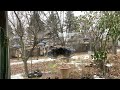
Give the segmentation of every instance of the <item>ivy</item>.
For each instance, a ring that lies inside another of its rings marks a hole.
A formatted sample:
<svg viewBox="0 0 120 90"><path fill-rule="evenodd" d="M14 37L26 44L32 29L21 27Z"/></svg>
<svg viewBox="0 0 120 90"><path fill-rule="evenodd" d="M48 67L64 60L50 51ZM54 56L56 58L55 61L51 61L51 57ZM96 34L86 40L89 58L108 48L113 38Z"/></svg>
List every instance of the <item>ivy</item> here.
<svg viewBox="0 0 120 90"><path fill-rule="evenodd" d="M3 46L8 46L9 40L9 39L5 33L5 30L1 27L0 26L1 38L4 38L4 40L0 39L3 41Z"/></svg>
<svg viewBox="0 0 120 90"><path fill-rule="evenodd" d="M92 54L92 59L97 60L105 60L107 57L107 52L106 51L98 50L100 51L95 51L93 56Z"/></svg>

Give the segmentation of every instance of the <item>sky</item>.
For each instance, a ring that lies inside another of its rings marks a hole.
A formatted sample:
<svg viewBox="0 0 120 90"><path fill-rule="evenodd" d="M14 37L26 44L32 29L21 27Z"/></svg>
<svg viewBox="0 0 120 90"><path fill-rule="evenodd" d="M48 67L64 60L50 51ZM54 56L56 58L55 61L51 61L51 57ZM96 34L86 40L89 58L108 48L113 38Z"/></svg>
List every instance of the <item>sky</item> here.
<svg viewBox="0 0 120 90"><path fill-rule="evenodd" d="M84 15L84 12L78 11L74 11L74 14L75 16Z"/></svg>
<svg viewBox="0 0 120 90"><path fill-rule="evenodd" d="M75 16L84 15L84 12L82 11L83 12L79 11L74 11L74 14ZM11 16L10 13L12 11L8 11L8 17L12 19L13 21L13 17L15 20L15 17ZM21 20L24 21L24 19ZM46 10L45 12L47 12ZM44 18L44 17L43 16L43 18Z"/></svg>
<svg viewBox="0 0 120 90"><path fill-rule="evenodd" d="M75 16L84 15L84 12L82 11L83 12L79 11L74 11L74 14ZM8 16L10 13L10 11L8 11Z"/></svg>

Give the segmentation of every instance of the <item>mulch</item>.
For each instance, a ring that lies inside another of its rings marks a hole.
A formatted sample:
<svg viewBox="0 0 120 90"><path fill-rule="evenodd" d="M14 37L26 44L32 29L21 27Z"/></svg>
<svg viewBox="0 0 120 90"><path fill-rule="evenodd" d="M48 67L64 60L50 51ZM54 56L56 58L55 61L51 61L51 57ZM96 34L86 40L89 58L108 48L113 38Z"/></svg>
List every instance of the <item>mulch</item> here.
<svg viewBox="0 0 120 90"><path fill-rule="evenodd" d="M48 64L54 64L54 61L50 61L46 62L41 62L33 64L32 63L32 67L31 68L31 64L28 63L28 69L30 73L31 69L33 71L37 69L38 69L45 72L50 71L51 68L47 67L50 65ZM23 73L24 71L24 65L22 64L18 64L16 65L11 65L11 75L14 75L19 73Z"/></svg>

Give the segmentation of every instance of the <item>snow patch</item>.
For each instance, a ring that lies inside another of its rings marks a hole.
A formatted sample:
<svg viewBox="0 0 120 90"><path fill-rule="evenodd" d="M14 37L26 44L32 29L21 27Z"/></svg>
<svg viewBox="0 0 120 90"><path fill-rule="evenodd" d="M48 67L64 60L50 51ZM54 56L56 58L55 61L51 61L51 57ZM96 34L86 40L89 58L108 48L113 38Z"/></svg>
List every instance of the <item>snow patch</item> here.
<svg viewBox="0 0 120 90"><path fill-rule="evenodd" d="M45 59L33 60L32 61L33 64L40 62L45 62L50 61L54 61L56 59L47 58L49 59ZM11 63L9 64L12 65L23 64L22 60L21 62L17 62ZM26 62L30 64L31 64L31 60L29 61Z"/></svg>
<svg viewBox="0 0 120 90"><path fill-rule="evenodd" d="M10 63L10 65L12 65L23 64L23 62L13 62L15 63Z"/></svg>
<svg viewBox="0 0 120 90"><path fill-rule="evenodd" d="M75 59L79 59L79 57L77 56L73 56L70 58Z"/></svg>
<svg viewBox="0 0 120 90"><path fill-rule="evenodd" d="M24 79L23 75L22 77L23 73L19 73L21 74L11 75L11 79Z"/></svg>
<svg viewBox="0 0 120 90"><path fill-rule="evenodd" d="M117 52L120 52L120 49L117 49Z"/></svg>

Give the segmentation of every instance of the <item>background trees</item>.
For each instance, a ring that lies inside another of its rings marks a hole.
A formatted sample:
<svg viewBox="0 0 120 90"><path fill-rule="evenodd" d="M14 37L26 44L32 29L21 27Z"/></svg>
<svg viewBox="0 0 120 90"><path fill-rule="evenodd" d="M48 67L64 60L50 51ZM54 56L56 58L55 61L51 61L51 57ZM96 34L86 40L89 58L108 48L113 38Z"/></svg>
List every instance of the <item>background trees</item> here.
<svg viewBox="0 0 120 90"><path fill-rule="evenodd" d="M72 47L72 44L74 44L75 46L79 46L85 39L89 39L90 49L91 50L93 51L98 49L103 45L101 44L109 43L110 39L112 40L112 48L114 53L116 53L116 47L118 39L120 39L120 15L119 17L120 12L118 11L103 11L105 12L97 11L84 11L84 15L75 16L74 13L74 11L11 11L9 15L9 24L8 29L9 27L9 33L11 46L14 45L14 42L12 42L14 36L18 36L19 37L19 41L18 42L20 46L21 51L22 61L24 62L24 66L26 74L27 75L28 74L27 61L29 58L34 49L37 45L37 44L43 40L46 35L49 39L48 42L53 43L53 45L57 45L59 44L63 46L67 46L67 43L69 42ZM31 48L27 54L26 53L27 47L25 46L29 45ZM69 38L71 33L74 34L73 37L68 39ZM72 40L73 38L74 43L70 43L69 40ZM105 43L106 36L109 37L107 41ZM79 43L76 42L80 41L79 42Z"/></svg>
<svg viewBox="0 0 120 90"><path fill-rule="evenodd" d="M44 24L40 19L38 13L34 11L32 13L31 11L29 12L17 11L19 12L15 11L13 13L12 11L10 15L15 18L9 19L9 21L10 23L13 28L13 33L14 31L15 35L19 36L19 41L21 52L21 56L22 60L24 63L25 74L28 75L28 72L27 61L32 53L34 49L37 45L38 44L40 39L39 34L39 32L44 30ZM28 44L28 41L27 40L31 39L26 37L28 36L33 36L33 42L31 46L32 47L29 52L30 53L26 53L27 49L26 51L26 44ZM26 28L28 24L28 28L26 30ZM28 31L29 33L29 34L27 33Z"/></svg>
<svg viewBox="0 0 120 90"><path fill-rule="evenodd" d="M100 27L103 29L101 30L105 29L103 30L108 29L108 34L112 42L112 50L115 55L117 52L116 45L117 47L118 40L120 37L120 12L118 11L106 11L101 13L103 13L103 15L100 19Z"/></svg>

